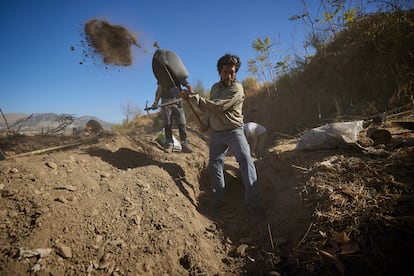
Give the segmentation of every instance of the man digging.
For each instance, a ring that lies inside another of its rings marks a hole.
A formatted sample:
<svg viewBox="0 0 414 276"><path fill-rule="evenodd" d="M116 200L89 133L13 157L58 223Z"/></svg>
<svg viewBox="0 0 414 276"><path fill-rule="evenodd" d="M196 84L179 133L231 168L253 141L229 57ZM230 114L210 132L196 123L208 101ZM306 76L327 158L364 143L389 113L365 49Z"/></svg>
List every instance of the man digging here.
<svg viewBox="0 0 414 276"><path fill-rule="evenodd" d="M180 97L181 86L184 86L192 94L192 88L186 79L188 77L188 73L180 59L176 54L168 50L157 49L153 56L152 65L154 75L158 81L158 85L152 109L157 109L160 98L162 102L162 109L166 141L163 146L169 152L173 147L172 122L173 117L179 131L179 137L181 142L182 152L191 153L192 151L189 146L186 130L186 121L185 114Z"/></svg>

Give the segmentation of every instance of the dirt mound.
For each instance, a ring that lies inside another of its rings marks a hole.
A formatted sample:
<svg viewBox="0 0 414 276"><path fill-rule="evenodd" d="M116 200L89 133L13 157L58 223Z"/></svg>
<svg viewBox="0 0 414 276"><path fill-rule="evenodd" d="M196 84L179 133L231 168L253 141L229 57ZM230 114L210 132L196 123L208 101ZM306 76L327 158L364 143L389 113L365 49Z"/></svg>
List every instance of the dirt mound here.
<svg viewBox="0 0 414 276"><path fill-rule="evenodd" d="M103 127L102 126L98 121L91 119L86 123L84 127L84 131L94 133L100 133L98 132L103 131Z"/></svg>
<svg viewBox="0 0 414 276"><path fill-rule="evenodd" d="M104 20L93 19L85 23L84 30L88 42L88 46L93 47L97 53L101 55L105 64L119 66L128 66L132 64L133 60L131 49L131 44L139 47L138 41L135 35L123 26L117 25L113 25Z"/></svg>
<svg viewBox="0 0 414 276"><path fill-rule="evenodd" d="M191 154L174 152L167 154L155 140L156 132L137 132L130 136L101 133L96 141L65 149L0 161L0 245L0 274L73 275L83 274L134 275L284 275L336 275L344 270L346 275L387 275L391 272L407 275L412 271L408 254L404 254L403 247L409 252L414 250L412 194L414 156L412 148L403 146L387 150L379 148L366 152L349 150L295 151L296 141L290 140L273 146L263 160L256 160L262 201L266 209L264 221L250 221L243 200L244 192L235 158L229 155L225 162L226 202L218 209L212 206L207 168L208 154L207 137L190 128L188 134L194 150ZM0 148L9 156L21 152L64 143L64 137L42 136L21 137L16 144L5 138L0 138ZM72 144L77 137L68 137Z"/></svg>

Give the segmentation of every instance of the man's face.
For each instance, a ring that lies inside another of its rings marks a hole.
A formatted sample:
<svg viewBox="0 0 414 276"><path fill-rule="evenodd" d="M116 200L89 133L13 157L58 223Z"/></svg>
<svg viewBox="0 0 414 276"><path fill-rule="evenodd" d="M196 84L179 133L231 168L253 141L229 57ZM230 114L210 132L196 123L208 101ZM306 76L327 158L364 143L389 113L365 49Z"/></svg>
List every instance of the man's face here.
<svg viewBox="0 0 414 276"><path fill-rule="evenodd" d="M220 77L221 81L224 86L228 86L232 85L236 78L236 66L234 65L225 65L222 68L221 72L220 70Z"/></svg>

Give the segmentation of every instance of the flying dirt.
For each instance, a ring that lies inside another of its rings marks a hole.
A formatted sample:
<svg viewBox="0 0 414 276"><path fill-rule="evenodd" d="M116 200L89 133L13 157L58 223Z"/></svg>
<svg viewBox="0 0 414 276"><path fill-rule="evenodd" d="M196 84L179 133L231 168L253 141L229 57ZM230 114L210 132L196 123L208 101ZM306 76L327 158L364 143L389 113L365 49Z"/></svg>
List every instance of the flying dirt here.
<svg viewBox="0 0 414 276"><path fill-rule="evenodd" d="M102 56L103 61L106 65L123 66L131 66L133 59L131 48L133 46L141 47L136 36L125 27L118 25L113 25L104 20L92 19L85 23L84 28L84 32L86 39L87 46L93 49L93 52Z"/></svg>

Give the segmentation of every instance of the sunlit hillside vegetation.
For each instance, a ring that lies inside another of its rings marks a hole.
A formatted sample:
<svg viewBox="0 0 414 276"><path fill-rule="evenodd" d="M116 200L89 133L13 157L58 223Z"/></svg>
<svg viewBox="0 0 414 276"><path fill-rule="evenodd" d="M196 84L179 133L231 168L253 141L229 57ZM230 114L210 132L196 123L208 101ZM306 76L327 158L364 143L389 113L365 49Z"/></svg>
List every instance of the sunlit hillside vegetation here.
<svg viewBox="0 0 414 276"><path fill-rule="evenodd" d="M357 18L348 28L337 34L334 40L318 50L308 63L295 69L279 78L275 84L268 87L263 87L258 91L249 91L245 106L245 114L254 113L257 121L267 126L271 133L283 133L294 135L312 127L331 122L361 119L384 112L391 114L406 108L412 108L412 104L414 89L414 10L385 13L377 13Z"/></svg>

